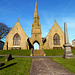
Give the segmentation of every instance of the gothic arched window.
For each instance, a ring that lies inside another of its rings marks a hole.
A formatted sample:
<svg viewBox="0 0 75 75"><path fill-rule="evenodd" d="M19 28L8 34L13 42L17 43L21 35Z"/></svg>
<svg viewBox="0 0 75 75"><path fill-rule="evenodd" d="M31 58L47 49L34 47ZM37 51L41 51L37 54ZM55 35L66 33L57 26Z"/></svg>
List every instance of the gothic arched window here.
<svg viewBox="0 0 75 75"><path fill-rule="evenodd" d="M56 33L53 38L54 45L60 45L60 38L58 34Z"/></svg>
<svg viewBox="0 0 75 75"><path fill-rule="evenodd" d="M13 38L13 45L20 45L20 41L21 39L18 33L16 33Z"/></svg>

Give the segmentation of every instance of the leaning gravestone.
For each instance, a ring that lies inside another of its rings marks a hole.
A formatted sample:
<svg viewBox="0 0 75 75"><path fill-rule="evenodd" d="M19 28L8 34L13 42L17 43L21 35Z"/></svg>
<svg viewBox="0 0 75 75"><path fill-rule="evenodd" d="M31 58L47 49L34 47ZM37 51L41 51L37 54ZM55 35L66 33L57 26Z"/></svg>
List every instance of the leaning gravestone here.
<svg viewBox="0 0 75 75"><path fill-rule="evenodd" d="M8 54L5 60L6 62L10 60L12 60L12 55L10 54Z"/></svg>
<svg viewBox="0 0 75 75"><path fill-rule="evenodd" d="M0 63L0 67L4 66L6 64L4 63Z"/></svg>
<svg viewBox="0 0 75 75"><path fill-rule="evenodd" d="M65 44L63 45L64 47L64 56L63 57L67 59L73 58L73 55L71 49L71 45L69 43L68 33L66 21L64 24L64 36Z"/></svg>

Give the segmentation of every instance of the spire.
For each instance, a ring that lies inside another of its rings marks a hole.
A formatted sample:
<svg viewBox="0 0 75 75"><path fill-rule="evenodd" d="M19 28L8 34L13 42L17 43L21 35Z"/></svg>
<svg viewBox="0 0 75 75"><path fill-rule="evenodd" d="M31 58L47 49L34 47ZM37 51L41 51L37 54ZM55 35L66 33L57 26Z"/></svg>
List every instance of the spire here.
<svg viewBox="0 0 75 75"><path fill-rule="evenodd" d="M38 14L37 2L36 3L34 15L34 17L39 15Z"/></svg>
<svg viewBox="0 0 75 75"><path fill-rule="evenodd" d="M40 28L39 18L38 14L37 3L38 2L36 2L34 15L33 20L33 22L32 27L35 28Z"/></svg>

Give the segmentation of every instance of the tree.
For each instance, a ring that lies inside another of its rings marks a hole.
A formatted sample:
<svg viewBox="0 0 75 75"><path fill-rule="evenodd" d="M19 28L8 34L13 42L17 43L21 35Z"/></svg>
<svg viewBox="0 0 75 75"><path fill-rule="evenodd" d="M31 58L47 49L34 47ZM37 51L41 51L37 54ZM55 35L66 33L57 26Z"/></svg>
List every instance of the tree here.
<svg viewBox="0 0 75 75"><path fill-rule="evenodd" d="M8 34L11 29L11 28L6 25L2 23L0 23L0 41L2 39Z"/></svg>

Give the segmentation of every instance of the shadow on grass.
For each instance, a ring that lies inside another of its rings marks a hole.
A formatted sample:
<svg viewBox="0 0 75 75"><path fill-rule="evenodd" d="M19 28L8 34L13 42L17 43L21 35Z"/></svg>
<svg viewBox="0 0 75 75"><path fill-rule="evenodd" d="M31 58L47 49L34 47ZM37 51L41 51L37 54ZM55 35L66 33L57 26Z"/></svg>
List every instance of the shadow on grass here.
<svg viewBox="0 0 75 75"><path fill-rule="evenodd" d="M12 58L7 61L9 61L15 59L13 58Z"/></svg>
<svg viewBox="0 0 75 75"><path fill-rule="evenodd" d="M0 56L0 58L3 58L5 56Z"/></svg>
<svg viewBox="0 0 75 75"><path fill-rule="evenodd" d="M3 69L14 65L18 63L13 63L11 64L1 68L0 69L1 71Z"/></svg>

